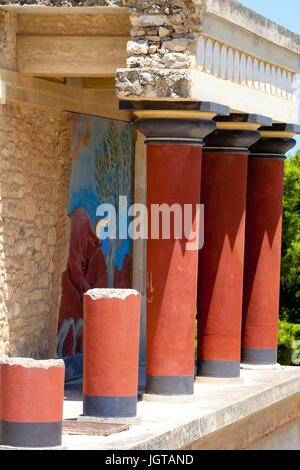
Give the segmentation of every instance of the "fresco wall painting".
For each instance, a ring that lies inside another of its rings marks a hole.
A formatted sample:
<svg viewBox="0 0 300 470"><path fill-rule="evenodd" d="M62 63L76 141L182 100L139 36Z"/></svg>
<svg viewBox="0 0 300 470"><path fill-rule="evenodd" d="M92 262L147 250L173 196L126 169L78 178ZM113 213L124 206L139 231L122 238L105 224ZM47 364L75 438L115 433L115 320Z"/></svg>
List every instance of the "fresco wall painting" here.
<svg viewBox="0 0 300 470"><path fill-rule="evenodd" d="M58 357L63 358L66 365L66 380L82 374L83 320L83 293L92 288L131 288L131 278L132 245L125 228L129 224L127 210L124 214L119 206L119 196L127 196L128 206L132 203L133 167L133 149L132 132L130 123L74 113L68 115L70 130L72 161L73 159L69 188L68 214L71 221L71 232L68 264L62 276L62 290L58 326ZM111 222L108 212L101 217L96 215L99 204L112 204L115 208L117 215L117 239L110 239L106 236Z"/></svg>

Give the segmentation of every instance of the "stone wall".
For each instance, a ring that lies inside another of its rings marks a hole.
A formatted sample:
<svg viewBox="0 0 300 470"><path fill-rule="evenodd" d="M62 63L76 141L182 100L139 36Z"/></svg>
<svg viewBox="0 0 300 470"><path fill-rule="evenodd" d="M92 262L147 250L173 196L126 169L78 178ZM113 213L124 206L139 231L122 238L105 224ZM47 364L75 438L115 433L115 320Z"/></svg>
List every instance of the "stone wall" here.
<svg viewBox="0 0 300 470"><path fill-rule="evenodd" d="M0 10L0 68L8 69L12 70L16 70L16 41L17 19L17 15L4 10Z"/></svg>
<svg viewBox="0 0 300 470"><path fill-rule="evenodd" d="M127 69L118 70L116 77L116 85L118 96L122 98L137 98L142 96L146 98L170 98L175 99L189 97L189 92L186 88L189 82L189 71L196 69L196 59L197 41L202 30L202 15L205 9L205 0L175 0L168 2L161 0L148 0L144 1L128 0L127 4L131 11L131 39L127 45Z"/></svg>
<svg viewBox="0 0 300 470"><path fill-rule="evenodd" d="M202 30L201 26L203 6L201 2L197 3L192 0L174 0L170 3L163 0L131 1L126 2L131 5L131 20L132 26L131 33L132 39L128 42L127 49L128 57L127 62L127 66L131 68L159 68L174 69L191 68L193 64L194 48L195 41Z"/></svg>
<svg viewBox="0 0 300 470"><path fill-rule="evenodd" d="M0 192L1 196L0 259L0 354L20 355L36 358L46 358L53 356L56 346L57 321L60 296L61 275L66 266L69 244L69 219L66 213L69 175L71 166L67 120L65 113L29 105L11 103L0 107Z"/></svg>

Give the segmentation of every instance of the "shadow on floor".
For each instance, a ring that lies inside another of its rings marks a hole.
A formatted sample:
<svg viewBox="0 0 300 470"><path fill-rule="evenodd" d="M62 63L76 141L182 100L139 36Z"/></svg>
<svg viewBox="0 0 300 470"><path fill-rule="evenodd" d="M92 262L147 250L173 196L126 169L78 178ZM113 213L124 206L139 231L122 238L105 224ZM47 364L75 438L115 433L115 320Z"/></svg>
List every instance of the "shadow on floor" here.
<svg viewBox="0 0 300 470"><path fill-rule="evenodd" d="M64 396L66 401L83 401L83 377L77 377L66 382L65 385ZM146 374L145 367L141 366L140 365L139 372L138 397L138 400L141 400L141 395L145 392L146 378Z"/></svg>

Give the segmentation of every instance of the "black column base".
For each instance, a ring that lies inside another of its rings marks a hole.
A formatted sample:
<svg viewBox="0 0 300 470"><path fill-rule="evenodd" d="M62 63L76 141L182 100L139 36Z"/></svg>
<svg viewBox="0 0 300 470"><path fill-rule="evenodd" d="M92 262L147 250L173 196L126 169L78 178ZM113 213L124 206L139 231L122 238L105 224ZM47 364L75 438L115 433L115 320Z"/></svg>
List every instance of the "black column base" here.
<svg viewBox="0 0 300 470"><path fill-rule="evenodd" d="M101 396L97 396L83 395L83 415L85 416L101 418L127 418L136 417L137 411L137 395L132 396L118 397Z"/></svg>
<svg viewBox="0 0 300 470"><path fill-rule="evenodd" d="M197 376L201 377L218 378L240 378L240 360L235 361L217 360L197 360Z"/></svg>
<svg viewBox="0 0 300 470"><path fill-rule="evenodd" d="M62 442L62 422L25 422L13 422L2 420L0 420L0 445L23 448L47 448L60 446Z"/></svg>
<svg viewBox="0 0 300 470"><path fill-rule="evenodd" d="M178 396L187 395L194 395L194 376L156 376L147 374L146 379L146 393L150 395Z"/></svg>
<svg viewBox="0 0 300 470"><path fill-rule="evenodd" d="M242 358L241 362L244 364L259 365L273 365L277 363L277 348L267 348L263 349L247 348L242 348Z"/></svg>

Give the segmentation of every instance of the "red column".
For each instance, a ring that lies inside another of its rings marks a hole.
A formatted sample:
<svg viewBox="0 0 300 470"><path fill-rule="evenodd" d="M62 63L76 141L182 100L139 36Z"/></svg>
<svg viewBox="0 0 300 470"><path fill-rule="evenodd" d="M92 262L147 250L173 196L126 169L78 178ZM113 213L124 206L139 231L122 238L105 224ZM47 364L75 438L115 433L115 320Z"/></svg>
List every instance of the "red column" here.
<svg viewBox="0 0 300 470"><path fill-rule="evenodd" d="M186 236L177 238L173 230L173 219L171 216L171 239L164 239L161 230L157 240L151 232L154 224L150 223L147 246L147 360L146 393L153 395L192 395L194 390L195 348L196 297L197 289L198 247L188 250ZM154 206L166 204L170 209L175 204L182 215L181 227L186 204L193 208L193 223L192 230L196 230L196 205L200 204L201 167L203 138L215 129L216 125L211 119L216 114L211 103L195 104L197 111L156 110L151 112L141 110L135 112L137 119L135 123L137 129L147 136L147 204L149 220Z"/></svg>
<svg viewBox="0 0 300 470"><path fill-rule="evenodd" d="M201 196L201 202L204 206L205 214L204 218L205 236L204 246L199 255L198 296L198 350L197 373L198 377L221 378L236 378L240 376L240 361L241 339L245 225L247 170L248 147L259 138L258 127L259 117L248 115L232 115L228 118L217 118L217 130L205 139L206 145L203 150L203 158Z"/></svg>
<svg viewBox="0 0 300 470"><path fill-rule="evenodd" d="M90 417L107 418L135 418L137 409L138 377L139 334L140 316L140 295L137 291L128 289L93 289L84 294L84 352L83 375L83 414Z"/></svg>
<svg viewBox="0 0 300 470"><path fill-rule="evenodd" d="M240 345L243 272L244 242L246 187L247 169L247 155L216 152L204 152L203 159L203 174L201 200L205 208L205 244L199 255L198 310L198 376L229 377L238 377L240 373Z"/></svg>
<svg viewBox="0 0 300 470"><path fill-rule="evenodd" d="M198 250L187 251L185 239L156 240L149 237L147 248L147 393L156 394L193 394L194 372L196 306L198 254ZM147 207L150 212L153 204L179 204L183 212L185 202L194 206L200 203L200 192L202 147L198 145L172 145L148 144L148 182ZM192 230L196 230L195 219Z"/></svg>
<svg viewBox="0 0 300 470"><path fill-rule="evenodd" d="M295 126L275 125L271 128L261 128L261 140L251 147L251 153L249 157L247 195L247 210L245 244L244 296L243 303L242 361L247 364L277 364L277 347L279 304L281 256L282 210L284 167L284 154L296 144L288 130L296 132Z"/></svg>
<svg viewBox="0 0 300 470"><path fill-rule="evenodd" d="M37 448L56 447L61 445L63 412L64 386L65 367L62 360L49 360L37 361L25 358L5 358L0 360L0 445L22 448Z"/></svg>

